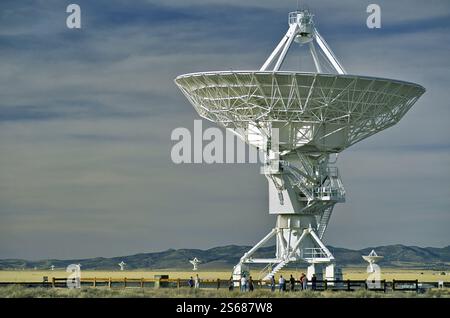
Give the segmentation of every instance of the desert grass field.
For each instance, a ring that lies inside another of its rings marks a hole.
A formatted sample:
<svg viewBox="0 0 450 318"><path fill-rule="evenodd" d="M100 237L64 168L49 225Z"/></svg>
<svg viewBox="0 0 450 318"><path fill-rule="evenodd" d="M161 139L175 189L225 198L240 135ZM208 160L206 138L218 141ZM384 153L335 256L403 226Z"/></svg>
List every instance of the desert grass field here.
<svg viewBox="0 0 450 318"><path fill-rule="evenodd" d="M272 292L267 289L256 289L251 293L243 293L236 290L229 292L225 285L222 289L210 288L203 288L197 289L184 287L174 288L132 287L116 286L109 288L103 285L96 288L89 286L84 286L79 289L34 287L30 288L17 285L8 285L0 288L0 298L125 298L129 297L136 298L145 297L194 298L198 297L205 298L215 297L226 298L271 298L275 297L290 298L313 298L317 297L334 298L409 298L413 297L426 298L435 298L439 297L450 298L450 288L441 289L433 288L420 293L412 291L390 291L386 293L366 290L346 291L320 291ZM225 269L219 270L179 271L181 270L143 270L113 271L87 270L81 272L81 278L121 279L125 277L129 279L152 278L156 275L169 275L169 278L179 279L186 279L198 273L201 280L215 281L219 278L225 280L230 278L230 271ZM47 271L37 270L0 270L0 282L42 282L44 275L51 281L52 277L59 278L67 278L69 273L62 270ZM450 275L441 275L441 272L429 270L383 269L381 279L392 280L413 280L417 279L421 282L431 282L444 281L449 282ZM364 268L348 268L343 270L344 279L357 280L364 280L368 277ZM291 274L298 278L301 273L306 271L306 269L287 270L280 273L287 278ZM252 273L256 279L259 272L256 270Z"/></svg>
<svg viewBox="0 0 450 318"><path fill-rule="evenodd" d="M81 271L81 278L107 278L118 279L126 277L130 279L137 278L154 278L155 275L169 275L169 278L179 279L187 279L198 274L201 280L228 280L232 272L228 269L209 270L188 271L165 269L167 270L127 270L123 271L115 270L108 271L96 270ZM397 280L413 280L417 279L421 282L437 282L439 281L450 282L450 274L448 271L445 275L441 275L441 271L413 269L382 268L381 274L381 278L388 281ZM62 278L68 277L68 273L64 270L45 271L39 270L0 270L0 282L42 282L44 276L48 277L51 282L51 277ZM343 268L343 278L353 280L365 280L368 276L364 268ZM277 278L280 274L286 277L292 275L297 278L304 272L306 273L306 268L304 269L284 270L277 274ZM252 271L253 279L258 279L259 270Z"/></svg>
<svg viewBox="0 0 450 318"><path fill-rule="evenodd" d="M12 285L13 286L0 287L0 298L450 298L450 289L430 289L423 293L418 293L411 291L397 291L385 293L375 291L359 290L351 292L343 291L315 291L309 290L305 291L283 292L258 289L253 292L240 292L236 290L230 292L226 289L217 290L212 288L211 289L177 288L163 288L159 289L151 288L98 288L84 287L80 289L56 288L27 288L22 286Z"/></svg>

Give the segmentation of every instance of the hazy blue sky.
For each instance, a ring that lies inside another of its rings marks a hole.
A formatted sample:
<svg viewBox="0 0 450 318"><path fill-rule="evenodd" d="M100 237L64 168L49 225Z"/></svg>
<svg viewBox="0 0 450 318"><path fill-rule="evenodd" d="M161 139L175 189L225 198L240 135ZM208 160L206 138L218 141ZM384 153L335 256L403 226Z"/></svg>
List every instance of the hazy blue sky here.
<svg viewBox="0 0 450 318"><path fill-rule="evenodd" d="M193 121L200 118L174 84L172 79L183 73L208 70L257 69L286 31L288 12L296 9L297 1L176 0L98 1L78 0L4 1L0 1L0 258L65 258L121 255L172 248L204 248L228 244L254 244L274 225L275 218L268 215L267 184L257 165L175 165L170 162L171 132L176 127L193 127ZM370 31L366 26L366 7L372 0L311 1L307 3L316 16L316 24L349 73L386 77L416 82L427 88L426 93L399 124L350 148L341 154L338 163L347 192L347 202L336 206L326 236L326 244L354 248L396 243L424 246L450 245L450 106L450 61L450 1L375 1L382 7L382 29ZM82 30L66 29L66 5L77 2L82 8Z"/></svg>

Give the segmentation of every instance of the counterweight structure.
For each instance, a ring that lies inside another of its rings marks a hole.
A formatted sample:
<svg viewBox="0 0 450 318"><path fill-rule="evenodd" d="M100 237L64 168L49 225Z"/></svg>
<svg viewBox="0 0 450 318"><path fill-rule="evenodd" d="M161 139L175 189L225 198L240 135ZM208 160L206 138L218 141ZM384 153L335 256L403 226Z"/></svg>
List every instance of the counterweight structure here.
<svg viewBox="0 0 450 318"><path fill-rule="evenodd" d="M239 279L248 269L248 264L266 264L260 278L268 279L290 262L305 262L309 264L308 271L309 278L315 273L320 265L326 266L326 279L334 279L335 258L322 241L335 204L345 201L345 191L337 168L331 158L355 143L364 139L397 123L425 91L422 86L404 81L364 76L348 75L313 23L313 15L306 10L289 13L289 29L259 70L249 71L226 71L193 73L178 76L174 81L194 107L200 116L229 129L249 144L263 150L266 158L264 172L269 184L269 212L276 216L276 225L267 235L243 256L233 270L234 278ZM308 47L316 72L279 71L293 42ZM276 242L276 252L273 258L260 258L254 257L256 251L273 238ZM327 66L332 71L322 73Z"/></svg>

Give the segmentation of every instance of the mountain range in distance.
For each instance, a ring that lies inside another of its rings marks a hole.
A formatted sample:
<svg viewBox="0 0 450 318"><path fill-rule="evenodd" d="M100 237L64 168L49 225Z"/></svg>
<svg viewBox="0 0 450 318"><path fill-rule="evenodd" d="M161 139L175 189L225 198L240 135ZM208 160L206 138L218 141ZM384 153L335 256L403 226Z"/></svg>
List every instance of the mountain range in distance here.
<svg viewBox="0 0 450 318"><path fill-rule="evenodd" d="M204 250L198 249L171 249L161 252L143 253L127 256L105 258L101 257L81 259L71 259L67 260L49 259L34 261L18 259L0 259L0 270L13 269L49 269L52 264L58 269L65 268L70 264L81 264L83 270L118 270L118 263L125 262L127 270L140 269L180 269L191 270L192 266L188 261L196 257L201 261L201 269L218 269L231 268L238 263L242 255L249 250L250 246L227 245ZM404 268L415 268L439 270L450 270L450 245L442 248L394 245L372 247L356 250L328 246L336 260L336 264L341 267L364 267L368 264L362 259L361 255L368 255L373 249L380 255L385 257L378 263L381 267ZM275 250L274 246L260 248L255 257L273 257ZM307 264L297 264L289 265L306 268Z"/></svg>

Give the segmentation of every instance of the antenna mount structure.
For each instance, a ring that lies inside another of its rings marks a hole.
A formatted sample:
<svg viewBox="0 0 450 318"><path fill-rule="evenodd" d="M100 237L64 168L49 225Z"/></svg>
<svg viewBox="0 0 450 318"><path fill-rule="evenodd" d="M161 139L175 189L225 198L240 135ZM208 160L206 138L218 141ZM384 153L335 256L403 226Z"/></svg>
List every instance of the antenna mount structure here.
<svg viewBox="0 0 450 318"><path fill-rule="evenodd" d="M201 117L227 128L248 144L263 150L266 160L263 170L269 185L269 213L276 216L275 226L266 236L243 255L233 271L235 281L248 272L250 264L267 264L261 275L261 279L268 279L289 263L299 262L308 264L308 279L320 268L326 265L326 279L333 280L335 273L335 258L323 242L324 236L335 204L344 202L346 194L338 169L334 164L339 153L354 144L397 123L425 91L421 85L397 80L348 74L314 25L312 14L306 10L288 13L289 29L259 70L202 72L180 75L174 81ZM307 47L315 67L315 72L288 71L280 70L293 41ZM274 258L255 258L255 252L271 240L275 240L276 248ZM331 161L331 155L336 155L336 159ZM326 65L330 71L324 72Z"/></svg>

